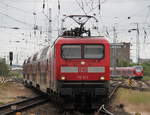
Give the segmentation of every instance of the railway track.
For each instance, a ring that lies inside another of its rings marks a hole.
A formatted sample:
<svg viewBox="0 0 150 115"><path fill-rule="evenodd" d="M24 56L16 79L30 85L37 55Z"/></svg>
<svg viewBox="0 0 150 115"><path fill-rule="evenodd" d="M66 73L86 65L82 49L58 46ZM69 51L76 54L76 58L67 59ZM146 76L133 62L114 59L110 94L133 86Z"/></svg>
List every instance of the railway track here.
<svg viewBox="0 0 150 115"><path fill-rule="evenodd" d="M124 80L120 80L116 81L115 80L112 84L111 82L111 87L109 97L108 95L109 101L109 102L114 98L112 97L116 94L115 93L119 87L123 84ZM106 108L109 108L111 107L108 107L109 105L110 104L106 105L106 107L105 109L105 107L104 103L103 105L101 105L97 111L97 112L94 113L94 115L115 115L113 113L108 110L107 109Z"/></svg>
<svg viewBox="0 0 150 115"><path fill-rule="evenodd" d="M150 91L150 86L146 81L140 80L131 80L127 82L124 82L120 87L134 90L145 91Z"/></svg>
<svg viewBox="0 0 150 115"><path fill-rule="evenodd" d="M142 91L150 91L150 84L147 82L142 80L138 81L140 80L132 80L132 85L126 80L112 80L109 98L110 102L112 100L114 95L115 95L115 93L119 87L130 89ZM115 114L107 110L108 109L105 109L107 108L111 108L107 105L103 105L102 104L94 115L115 115Z"/></svg>
<svg viewBox="0 0 150 115"><path fill-rule="evenodd" d="M89 115L115 115L111 112L110 112L108 108L110 108L109 104L104 105L106 104L102 104L96 112ZM117 81L113 81L115 82L111 83L111 87L109 96L108 97L110 101L111 99L112 101L114 94L115 96L115 93L120 86L124 83L124 80L121 80ZM76 112L75 113L74 115L84 115L84 114ZM71 115L69 114L63 114L66 115ZM107 102L109 103L111 101Z"/></svg>
<svg viewBox="0 0 150 115"><path fill-rule="evenodd" d="M103 105L103 103L95 113L94 112L90 113L83 113L76 111L66 111L63 113L60 114L62 115L115 115L114 110L114 108L112 108L108 105L110 104ZM115 93L119 87L125 87L125 89L127 85L130 89L131 88L126 82L128 81L126 80L113 80L115 81L111 82L111 87L109 97L110 100L112 100L115 95ZM3 109L4 112L8 112L7 113L1 114L0 115L11 115L11 114L16 112L19 111L23 111L28 108L31 108L32 107L32 103L32 102L36 102L37 101L32 101L28 102L31 104L31 106L27 107L24 108L23 106L25 105L25 106L29 104L24 104L22 105L20 103L20 105L12 103L12 105L18 106L17 107L17 109L13 110L9 108L11 108L10 106L6 109L5 110ZM146 85L147 84L142 81L136 81L135 79L135 82L139 85L135 87L141 88L139 87L143 87L143 83L144 84ZM0 113L3 113L1 112L2 110L0 105L0 107ZM23 108L23 109L19 109L19 108ZM41 98L43 99L42 96ZM41 99L36 99L39 100ZM113 110L113 114L112 112Z"/></svg>
<svg viewBox="0 0 150 115"><path fill-rule="evenodd" d="M115 83L111 84L111 88L112 88L109 95L109 99L111 99L117 90L123 83L123 81L117 81L119 82L116 81Z"/></svg>
<svg viewBox="0 0 150 115"><path fill-rule="evenodd" d="M22 100L22 101L11 103L4 105L0 106L0 115L11 115L17 112L19 112L23 111L32 107L40 104L45 103L48 101L48 98L42 95L43 96L38 96L27 99Z"/></svg>
<svg viewBox="0 0 150 115"><path fill-rule="evenodd" d="M149 88L150 86L150 85L147 81L143 80L140 81L144 82Z"/></svg>

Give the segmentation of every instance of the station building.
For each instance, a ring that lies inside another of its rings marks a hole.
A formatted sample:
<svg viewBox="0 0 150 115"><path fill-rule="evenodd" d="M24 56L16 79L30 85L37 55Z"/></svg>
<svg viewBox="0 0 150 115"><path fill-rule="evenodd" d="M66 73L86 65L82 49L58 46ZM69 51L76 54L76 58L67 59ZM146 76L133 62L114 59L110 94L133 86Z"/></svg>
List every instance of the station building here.
<svg viewBox="0 0 150 115"><path fill-rule="evenodd" d="M119 63L126 62L131 62L130 57L130 43L121 42L123 43L119 43L113 44L112 42L110 51L111 53L110 52L110 57L111 67L113 67L115 63L117 67L119 64ZM117 62L114 62L115 61Z"/></svg>

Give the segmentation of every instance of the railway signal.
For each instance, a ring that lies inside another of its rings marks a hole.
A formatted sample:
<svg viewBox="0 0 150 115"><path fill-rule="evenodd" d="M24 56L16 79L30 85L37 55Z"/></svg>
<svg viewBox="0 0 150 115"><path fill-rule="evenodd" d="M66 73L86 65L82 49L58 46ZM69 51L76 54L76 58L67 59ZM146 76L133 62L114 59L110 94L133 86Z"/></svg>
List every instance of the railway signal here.
<svg viewBox="0 0 150 115"><path fill-rule="evenodd" d="M11 52L13 51L9 52L9 54L10 66L12 66L13 56L13 52Z"/></svg>

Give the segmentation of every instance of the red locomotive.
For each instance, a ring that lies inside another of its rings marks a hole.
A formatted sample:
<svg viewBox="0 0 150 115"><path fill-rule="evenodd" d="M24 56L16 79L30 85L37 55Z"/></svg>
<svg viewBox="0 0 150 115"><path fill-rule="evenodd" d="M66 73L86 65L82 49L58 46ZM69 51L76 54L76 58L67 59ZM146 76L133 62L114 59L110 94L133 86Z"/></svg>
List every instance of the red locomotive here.
<svg viewBox="0 0 150 115"><path fill-rule="evenodd" d="M95 108L94 109L106 99L109 91L110 69L110 45L108 41L103 37L92 37L89 29L85 30L83 27L83 23L79 22L80 28L71 29L70 31L64 31L61 37L56 40L52 46L48 46L43 49L39 52L35 54L24 62L23 67L24 81L26 85L31 85L50 95L51 95L52 99L55 93L55 98L62 98L65 102L66 106L71 108L71 104L77 109L79 105L85 107L87 104L89 108ZM74 18L78 17L78 19L85 18L89 19L94 17L90 16L76 15L72 15L68 18ZM86 32L87 36L83 36Z"/></svg>
<svg viewBox="0 0 150 115"><path fill-rule="evenodd" d="M131 78L138 79L142 79L143 77L144 72L143 71L143 67L141 66L135 66L131 67L116 67L116 72L113 67L112 69L111 67L111 77L118 77Z"/></svg>

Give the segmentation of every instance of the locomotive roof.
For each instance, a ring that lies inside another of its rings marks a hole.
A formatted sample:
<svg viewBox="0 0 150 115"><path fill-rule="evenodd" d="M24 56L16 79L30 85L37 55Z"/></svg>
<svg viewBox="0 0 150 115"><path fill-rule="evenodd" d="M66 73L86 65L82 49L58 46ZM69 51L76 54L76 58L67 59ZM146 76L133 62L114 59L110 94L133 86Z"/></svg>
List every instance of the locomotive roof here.
<svg viewBox="0 0 150 115"><path fill-rule="evenodd" d="M84 42L89 43L109 43L107 39L103 37L78 37L74 38L70 37L59 37L56 42L56 44L68 43L72 44L70 43L86 43Z"/></svg>

